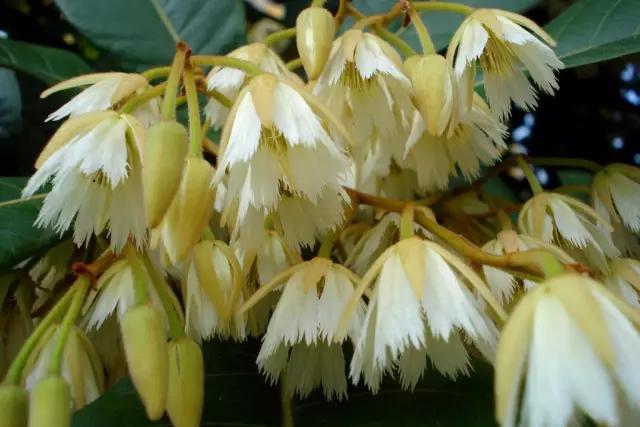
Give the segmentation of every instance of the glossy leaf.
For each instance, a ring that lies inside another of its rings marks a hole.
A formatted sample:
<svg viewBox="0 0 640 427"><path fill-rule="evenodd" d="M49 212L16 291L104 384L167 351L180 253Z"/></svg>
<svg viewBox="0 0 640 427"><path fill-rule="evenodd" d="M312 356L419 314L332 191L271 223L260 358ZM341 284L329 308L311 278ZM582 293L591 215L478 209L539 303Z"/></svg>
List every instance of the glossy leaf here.
<svg viewBox="0 0 640 427"><path fill-rule="evenodd" d="M90 72L91 69L83 59L75 53L65 50L5 39L0 39L0 66L27 73L49 84L55 83L62 80L81 74Z"/></svg>
<svg viewBox="0 0 640 427"><path fill-rule="evenodd" d="M241 0L212 1L208 0L145 0L141 1L115 0L106 1L100 0L55 0L65 17L85 35L98 45L111 52L124 61L139 65L164 65L170 62L175 50L175 42L172 37L171 30L163 21L160 14L165 15L179 36L191 46L194 52L201 54L225 53L245 40L245 29L244 6ZM156 3L160 10L155 9Z"/></svg>
<svg viewBox="0 0 640 427"><path fill-rule="evenodd" d="M20 122L22 106L20 90L17 80L13 71L0 68L0 139L6 139L16 130Z"/></svg>
<svg viewBox="0 0 640 427"><path fill-rule="evenodd" d="M35 228L33 224L40 209L43 195L39 194L27 199L20 199L20 193L26 182L26 178L0 178L0 269L8 268L36 253L48 249L60 239L52 230Z"/></svg>

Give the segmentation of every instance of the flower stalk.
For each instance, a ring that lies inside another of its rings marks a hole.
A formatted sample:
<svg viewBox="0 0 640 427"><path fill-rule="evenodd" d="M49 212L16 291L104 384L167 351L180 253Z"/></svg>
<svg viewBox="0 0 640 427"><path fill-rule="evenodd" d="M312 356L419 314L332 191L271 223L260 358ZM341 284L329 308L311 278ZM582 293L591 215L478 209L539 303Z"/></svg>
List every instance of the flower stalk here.
<svg viewBox="0 0 640 427"><path fill-rule="evenodd" d="M427 28L422 19L418 11L413 7L409 7L408 12L410 18L415 28L424 54L427 55L436 53L436 50L430 35Z"/></svg>
<svg viewBox="0 0 640 427"><path fill-rule="evenodd" d="M475 10L473 7L462 4L452 2L436 1L416 1L412 3L412 7L417 10L437 11L459 13L459 14L468 15L472 14Z"/></svg>
<svg viewBox="0 0 640 427"><path fill-rule="evenodd" d="M189 145L191 154L197 157L202 157L201 144L201 131L200 112L197 92L193 73L193 69L190 64L187 64L183 73L183 83L185 88L188 112L189 136Z"/></svg>

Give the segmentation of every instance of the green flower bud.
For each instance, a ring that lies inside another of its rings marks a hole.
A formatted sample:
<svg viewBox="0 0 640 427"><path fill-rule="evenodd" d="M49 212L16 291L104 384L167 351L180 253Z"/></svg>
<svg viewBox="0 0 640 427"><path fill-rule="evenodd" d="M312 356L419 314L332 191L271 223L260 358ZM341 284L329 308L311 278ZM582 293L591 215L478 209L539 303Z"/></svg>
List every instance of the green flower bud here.
<svg viewBox="0 0 640 427"><path fill-rule="evenodd" d="M14 385L4 385L0 387L0 427L27 427L28 409L28 394L26 390L21 387Z"/></svg>
<svg viewBox="0 0 640 427"><path fill-rule="evenodd" d="M37 383L31 392L29 406L29 414L28 427L69 427L71 415L71 396L70 387L62 377L58 376L48 376Z"/></svg>
<svg viewBox="0 0 640 427"><path fill-rule="evenodd" d="M204 393L204 365L201 347L189 338L181 338L169 343L169 382L166 409L172 424L176 427L199 427L203 407Z"/></svg>
<svg viewBox="0 0 640 427"><path fill-rule="evenodd" d="M335 24L334 19L330 12L323 8L319 7L311 7L302 11L298 16L296 22L296 36L297 48L304 68L307 75L310 80L314 80L318 78L324 67L331 50L335 33Z"/></svg>

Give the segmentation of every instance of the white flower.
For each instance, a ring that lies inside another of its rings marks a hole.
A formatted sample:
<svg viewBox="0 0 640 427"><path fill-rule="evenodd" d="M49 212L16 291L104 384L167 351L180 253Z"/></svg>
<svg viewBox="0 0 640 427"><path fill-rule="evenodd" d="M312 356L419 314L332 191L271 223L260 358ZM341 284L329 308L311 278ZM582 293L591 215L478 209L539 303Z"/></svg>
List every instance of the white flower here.
<svg viewBox="0 0 640 427"><path fill-rule="evenodd" d="M273 74L277 76L297 82L299 78L296 74L289 71L282 59L271 49L266 45L262 43L253 43L248 45L242 46L234 50L226 55L232 58L253 62L264 72ZM226 67L213 67L207 76L207 86L209 90L216 90L231 100L235 99L247 79L247 74L243 71L236 68ZM204 109L206 117L211 121L211 125L215 128L222 128L229 112L228 108L211 98Z"/></svg>
<svg viewBox="0 0 640 427"><path fill-rule="evenodd" d="M599 424L612 426L629 425L621 423L621 412L629 408L636 411L640 406L640 371L635 366L640 347L640 335L636 329L640 322L640 317L637 312L618 299L598 283L587 277L569 273L552 278L524 296L512 313L502 332L496 358L496 400L497 418L504 427L519 425L535 427L576 425L583 413ZM520 422L516 421L520 404Z"/></svg>
<svg viewBox="0 0 640 427"><path fill-rule="evenodd" d="M350 29L334 41L331 53L326 65L315 86L313 91L330 109L336 116L340 117L354 136L358 144L363 144L376 135L390 144L398 134L408 130L410 117L414 109L411 99L410 83L403 69L402 62L398 54L391 46L374 34L366 33L356 29Z"/></svg>
<svg viewBox="0 0 640 427"><path fill-rule="evenodd" d="M564 67L549 45L554 46L554 42L548 34L532 21L518 14L494 9L478 9L467 17L454 35L448 49L447 56L451 60L455 54L455 71L458 76L473 80L476 64L479 64L482 70L487 97L492 109L502 118L509 116L511 100L521 108L527 110L537 105L537 94L520 66L524 66L534 83L546 93L552 94L558 87L555 71Z"/></svg>
<svg viewBox="0 0 640 427"><path fill-rule="evenodd" d="M570 254L578 259L585 258L589 261L588 264L594 265L601 270L605 271L607 267L607 258L614 258L620 256L620 252L616 248L611 240L611 226L590 207L576 199L561 194L544 192L536 195L526 202L519 214L518 225L521 232L539 239L546 243L554 242L570 251Z"/></svg>
<svg viewBox="0 0 640 427"><path fill-rule="evenodd" d="M202 241L194 247L184 280L186 292L184 297L186 309L185 331L191 337L199 341L218 336L226 337L231 336L237 339L244 339L246 335L246 317L239 315L232 318L232 314L242 300L240 281L242 280L240 267L231 248L219 241Z"/></svg>
<svg viewBox="0 0 640 427"><path fill-rule="evenodd" d="M70 387L74 408L78 409L98 398L105 389L105 382L102 364L99 357L90 341L78 327L72 326L64 347L62 358L61 371L62 376ZM31 367L27 370L28 374L25 380L26 389L31 390L42 379L48 375L52 357L60 335L60 325L51 327L30 359Z"/></svg>
<svg viewBox="0 0 640 427"><path fill-rule="evenodd" d="M44 91L40 97L44 98L59 91L82 86L91 85L47 117L46 121L59 120L69 116L75 116L94 111L101 111L109 109L130 95L149 87L148 80L138 73L108 72L83 75L61 82Z"/></svg>
<svg viewBox="0 0 640 427"><path fill-rule="evenodd" d="M401 241L383 253L363 278L359 290L377 279L368 307L364 325L351 364L351 375L355 383L363 376L366 384L374 393L379 390L382 374L394 368L399 371L401 383L404 388L413 388L423 374L428 356L437 370L454 379L459 373L469 374L469 357L463 342L462 333L466 335L487 358L492 359L493 348L497 340L497 329L482 309L479 302L464 281L468 281L501 316L502 311L478 276L465 264L437 244L413 237Z"/></svg>
<svg viewBox="0 0 640 427"><path fill-rule="evenodd" d="M629 258L618 258L611 261L609 267L609 274L604 277L604 284L626 302L640 310L640 261Z"/></svg>
<svg viewBox="0 0 640 427"><path fill-rule="evenodd" d="M592 200L596 211L611 222L622 222L625 227L636 233L640 233L640 169L632 166L621 164L614 164L606 167L600 172L595 175L592 187Z"/></svg>
<svg viewBox="0 0 640 427"><path fill-rule="evenodd" d="M486 243L482 248L486 252L496 255L502 255L535 249L545 249L552 252L565 263L572 264L577 263L560 248L527 235L519 234L512 230L503 230L498 233L496 238ZM517 280L513 275L506 271L486 265L481 268L483 268L484 277L492 292L498 299L503 304L511 300L516 289ZM525 289L529 290L535 286L535 283L525 278L522 282Z"/></svg>
<svg viewBox="0 0 640 427"><path fill-rule="evenodd" d="M282 293L269 323L257 360L260 370L268 376L272 383L277 381L281 372L287 367L287 379L289 383L289 392L296 392L304 397L321 384L326 398L330 399L335 396L339 400L346 396L347 387L344 362L341 345L334 342L340 316L347 303L351 300L357 278L347 269L324 258L315 258L291 268L291 273L283 287ZM365 305L359 300L348 325L348 333L352 340L357 336L361 325Z"/></svg>
<svg viewBox="0 0 640 427"><path fill-rule="evenodd" d="M36 163L37 171L30 179L23 191L23 197L29 197L50 180L54 186L45 198L35 225L46 227L52 226L62 235L73 223L75 243L79 245L87 243L93 234L101 234L106 228L114 251L119 251L130 238L138 245L142 245L147 237L142 197L141 170L139 148L143 138L141 125L130 115L118 115L114 112L96 112L70 119L61 126L44 149Z"/></svg>
<svg viewBox="0 0 640 427"><path fill-rule="evenodd" d="M480 175L481 166L491 166L499 159L507 147L504 141L506 130L505 126L497 120L480 97L474 93L470 110L461 113L457 124L451 133L444 133L439 136L433 136L427 130L422 115L416 111L413 116L412 128L405 144L405 157L417 174L418 182L422 189L430 191L446 189L451 175L456 175L456 167L468 182Z"/></svg>
<svg viewBox="0 0 640 427"><path fill-rule="evenodd" d="M312 96L271 75L256 76L239 95L226 123L221 140L221 155L215 181L219 181L227 169L229 170L224 217L230 222L233 237L253 246L261 244L251 233L257 232L268 214L278 215L284 229L284 239L293 246L313 244L315 237L333 228L342 220L344 204L349 200L341 185L341 179L348 171L349 159L343 149L332 140L324 126L329 119L323 108L313 100Z"/></svg>

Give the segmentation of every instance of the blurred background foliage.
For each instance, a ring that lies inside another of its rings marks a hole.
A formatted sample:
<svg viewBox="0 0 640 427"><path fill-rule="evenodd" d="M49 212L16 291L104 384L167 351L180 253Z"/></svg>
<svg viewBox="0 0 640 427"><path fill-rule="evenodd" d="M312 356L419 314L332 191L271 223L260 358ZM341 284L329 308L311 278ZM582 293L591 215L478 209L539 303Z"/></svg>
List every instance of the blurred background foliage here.
<svg viewBox="0 0 640 427"><path fill-rule="evenodd" d="M52 83L93 70L137 70L170 63L174 43L148 0L0 0L0 111L0 159L2 176L29 176L33 171L34 159L58 124L44 122L45 117L71 95L65 92L41 101L39 94ZM470 5L499 7L521 12L547 27L559 40L558 53L572 68L560 73L560 89L555 97L542 96L538 110L532 113L516 111L510 121L512 150L536 156L584 157L601 163L622 162L640 165L640 58L637 53L640 49L640 0L468 0ZM401 392L393 379L388 379L384 390L375 397L362 388L352 387L348 402L326 403L319 393L294 404L294 416L299 426L493 426L491 372L487 365L476 364L477 376L454 383L434 374L422 380L414 393ZM293 26L297 13L309 4L309 0L271 2L262 0L158 0L178 32L199 53L225 53L244 42L259 40L271 31ZM203 425L268 426L280 424L279 390L268 385L255 368L256 341L243 344L213 343L206 346L207 386ZM149 425L129 381L125 379L74 416L74 426L132 426ZM0 210L0 235L14 237L0 241L0 265L9 266L28 255L22 251L50 245L53 235L30 228L39 206L30 202ZM590 175L580 170L536 169L540 182L551 188L569 184L588 184ZM461 19L447 13L425 17L437 45L443 47ZM519 200L527 197L528 188L514 168L499 189ZM15 199L25 179L0 179L0 201ZM386 10L395 0L354 0L354 4L366 14ZM297 56L293 43L277 45L286 61ZM397 22L393 28L412 44L416 42L412 29L402 29ZM326 6L335 12L338 0L329 0ZM166 419L153 425L168 425Z"/></svg>

